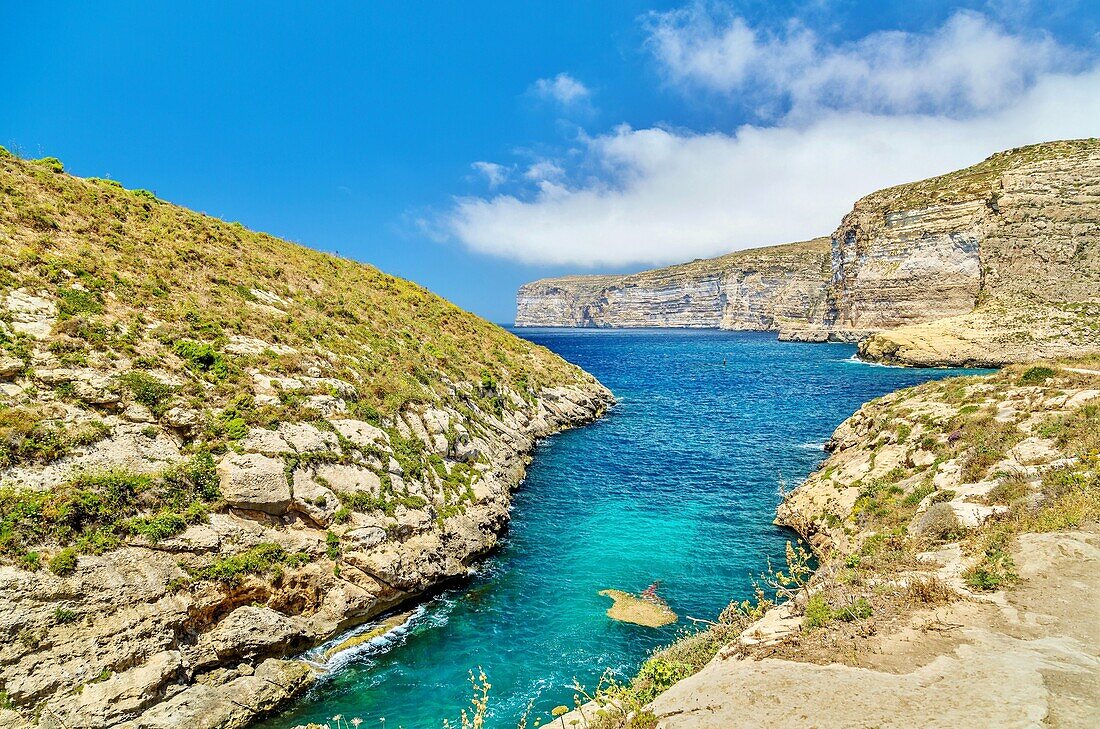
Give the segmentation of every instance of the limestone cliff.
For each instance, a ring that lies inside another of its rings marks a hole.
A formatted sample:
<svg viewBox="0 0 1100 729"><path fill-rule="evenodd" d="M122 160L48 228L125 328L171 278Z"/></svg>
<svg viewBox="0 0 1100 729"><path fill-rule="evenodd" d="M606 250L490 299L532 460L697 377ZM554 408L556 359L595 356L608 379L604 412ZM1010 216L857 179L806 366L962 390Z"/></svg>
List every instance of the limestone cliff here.
<svg viewBox="0 0 1100 729"><path fill-rule="evenodd" d="M742 251L715 258L624 276L575 276L541 280L524 285L517 295L516 326L639 327L690 327L747 330L774 330L785 319L804 320L824 316L825 290L828 278L829 243L825 238L800 243Z"/></svg>
<svg viewBox="0 0 1100 729"><path fill-rule="evenodd" d="M762 576L756 599L729 606L706 630L682 638L650 659L626 691L613 692L548 724L554 728L620 729L641 725L663 729L722 729L765 725L830 727L1095 726L1100 717L1096 678L1100 632L1100 527L1100 358L1009 367L996 374L926 383L873 400L838 427L827 445L828 457L779 507L777 522L796 530L812 547L818 562L812 575L808 555L791 546L781 572Z"/></svg>
<svg viewBox="0 0 1100 729"><path fill-rule="evenodd" d="M884 190L860 200L833 236L833 305L823 324L834 329L891 329L865 342L860 350L865 356L910 364L1001 364L1040 357L1063 356L1100 348L1100 143L1096 139L1035 145L1000 153L971 168L929 180Z"/></svg>
<svg viewBox="0 0 1100 729"><path fill-rule="evenodd" d="M56 160L24 161L0 152L0 561L0 719L46 727L239 727L309 686L318 669L288 657L459 574L494 545L507 520L509 503L537 438L597 417L611 404L611 393L582 371L411 284L355 262L329 256L165 203L146 191L65 175Z"/></svg>
<svg viewBox="0 0 1100 729"><path fill-rule="evenodd" d="M1100 141L1093 139L1040 144L1002 152L974 166L942 176L882 190L860 199L831 236L827 263L816 258L825 248L824 240L740 252L714 259L620 277L596 276L547 279L525 285L518 294L517 324L556 326L688 326L776 330L784 341L865 340L860 350L864 357L908 364L1000 364L1039 357L1064 356L1100 349Z"/></svg>

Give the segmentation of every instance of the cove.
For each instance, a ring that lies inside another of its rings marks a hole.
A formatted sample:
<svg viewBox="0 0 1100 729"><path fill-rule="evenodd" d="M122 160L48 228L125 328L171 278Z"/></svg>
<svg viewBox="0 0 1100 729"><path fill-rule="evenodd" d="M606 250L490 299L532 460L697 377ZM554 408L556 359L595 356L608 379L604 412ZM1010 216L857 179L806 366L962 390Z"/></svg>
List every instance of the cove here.
<svg viewBox="0 0 1100 729"><path fill-rule="evenodd" d="M822 446L836 426L869 399L922 381L974 371L882 367L857 362L851 345L778 343L774 334L692 330L517 329L516 334L547 347L595 375L617 395L618 405L598 423L552 437L539 446L525 482L515 495L510 529L498 550L467 579L427 598L403 628L339 656L344 665L288 711L257 725L266 729L284 729L312 721L323 723L335 715L361 718L365 727L439 728L444 717L454 721L471 696L467 672L482 667L492 684L489 729L511 729L533 701L528 727L540 716L545 724L554 706L573 703L572 679L593 687L606 668L629 678L651 650L673 640L688 624L684 616L712 619L730 602L750 596L750 576L781 562L785 543L794 535L772 525L781 483L792 489L823 459ZM654 581L682 621L657 630L613 621L604 614L611 602L598 591L610 588L638 592Z"/></svg>

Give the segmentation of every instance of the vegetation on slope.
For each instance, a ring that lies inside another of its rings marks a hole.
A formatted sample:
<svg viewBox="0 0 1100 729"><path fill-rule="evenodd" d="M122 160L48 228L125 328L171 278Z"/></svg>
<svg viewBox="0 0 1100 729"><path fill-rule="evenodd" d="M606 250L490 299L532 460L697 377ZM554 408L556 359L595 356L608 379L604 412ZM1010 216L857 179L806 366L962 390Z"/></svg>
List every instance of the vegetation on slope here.
<svg viewBox="0 0 1100 729"><path fill-rule="evenodd" d="M190 462L156 473L114 469L77 474L29 489L8 479L0 489L0 556L34 570L48 561L40 549L63 555L55 571L70 572L77 553L100 553L138 535L154 542L174 535L221 506L213 460L254 429L305 421L330 434L334 428L310 402L312 396L338 398L347 415L386 428L390 453L352 445L343 437L331 451L287 455L289 477L295 468L373 458L383 464L393 455L408 478L438 482L444 492L441 519L462 511L478 475L468 463L447 463L395 429L393 416L410 405L446 403L468 416L467 427L477 433L480 413L500 415L512 396L530 402L546 387L587 381L582 373L547 350L520 339L417 286L357 262L328 255L164 202L146 190L127 190L114 181L70 176L57 159L21 160L0 148L0 356L4 378L39 384L0 391L0 471L44 467L112 435L103 419L130 404L146 409L153 420L145 430L151 443L168 432L186 433L183 450ZM345 523L352 511L378 511L392 518L396 506L423 508L425 499L395 491L384 468L375 469L383 485L381 494L343 493L336 523ZM20 330L6 301L16 293L56 303L52 327L38 339ZM276 384L277 398L258 399L254 388L257 375L300 378L307 385L291 391ZM171 413L196 413L199 422L179 423ZM84 374L45 377L57 369Z"/></svg>
<svg viewBox="0 0 1100 729"><path fill-rule="evenodd" d="M6 243L0 250L0 289L44 290L60 299L60 320L52 346L73 363L128 356L138 369L165 368L214 385L213 391L189 384L176 396L214 398L227 403L242 390L237 384L245 367L255 366L281 373L296 373L323 359L327 375L357 383L355 398L361 413L391 414L410 402L428 402L455 382L484 383L482 394L490 397L498 381L521 393L536 393L547 384L574 381L577 371L545 350L521 340L409 282L354 261L322 253L167 203L143 190L128 190L111 181L65 175L56 159L26 161L0 151L0 228ZM281 347L246 356L229 355L224 348L232 335L252 337ZM26 355L26 346L7 333L0 344L12 354ZM279 354L283 347L295 348L300 354Z"/></svg>
<svg viewBox="0 0 1100 729"><path fill-rule="evenodd" d="M937 204L947 204L982 198L990 194L994 182L1006 172L1016 167L1035 161L1075 156L1096 147L1100 141L1095 139L1065 140L1029 145L1000 152L992 155L978 164L946 174L911 183L907 183L880 190L863 198L866 203L875 205L882 204L893 210L916 209Z"/></svg>

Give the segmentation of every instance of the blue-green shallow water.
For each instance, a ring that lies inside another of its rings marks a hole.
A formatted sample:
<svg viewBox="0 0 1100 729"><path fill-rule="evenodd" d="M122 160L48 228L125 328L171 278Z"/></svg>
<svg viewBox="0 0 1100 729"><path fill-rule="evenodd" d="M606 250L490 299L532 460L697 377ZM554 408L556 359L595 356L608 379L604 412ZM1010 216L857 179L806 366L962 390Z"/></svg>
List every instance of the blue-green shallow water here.
<svg viewBox="0 0 1100 729"><path fill-rule="evenodd" d="M793 488L823 459L822 445L835 427L867 400L896 389L961 371L888 368L854 362L852 346L778 343L772 334L671 330L520 330L516 332L582 366L614 391L620 403L605 418L591 426L557 435L540 445L525 482L515 496L511 528L500 549L473 576L430 599L404 633L367 648L290 711L260 725L266 729L281 729L338 715L362 717L365 726L420 728L437 727L469 702L468 671L481 665L492 684L490 729L511 728L532 699L536 715L545 716L555 705L572 703L572 678L592 686L606 667L630 675L652 649L673 639L680 625L657 630L610 621L604 613L611 601L596 594L607 587L637 592L659 578L663 595L679 615L712 618L729 602L750 595L749 576L779 558L791 534L772 525L780 481Z"/></svg>

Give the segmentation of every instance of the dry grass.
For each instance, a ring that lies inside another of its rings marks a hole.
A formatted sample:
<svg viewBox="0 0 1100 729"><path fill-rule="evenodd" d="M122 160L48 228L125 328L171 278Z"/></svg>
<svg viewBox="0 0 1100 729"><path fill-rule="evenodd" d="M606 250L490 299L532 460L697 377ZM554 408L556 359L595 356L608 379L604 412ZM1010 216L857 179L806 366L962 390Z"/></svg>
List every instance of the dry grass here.
<svg viewBox="0 0 1100 729"><path fill-rule="evenodd" d="M299 356L226 357L229 375L245 366L292 372L319 365L326 374L355 383L361 405L388 414L410 401L426 401L448 392L451 382L466 382L479 391L486 372L489 384L501 383L522 394L537 393L541 387L576 380L581 374L554 355L464 311L416 285L352 260L325 254L161 201L142 191L128 191L112 183L57 173L49 166L0 155L0 230L6 242L0 249L0 293L15 288L46 292L60 300L62 321L55 341L83 352L94 363L97 357L128 357L179 371L186 367L172 347L181 340L203 341L220 354L228 336L242 335L298 349ZM238 392L223 376L218 383L226 400Z"/></svg>

